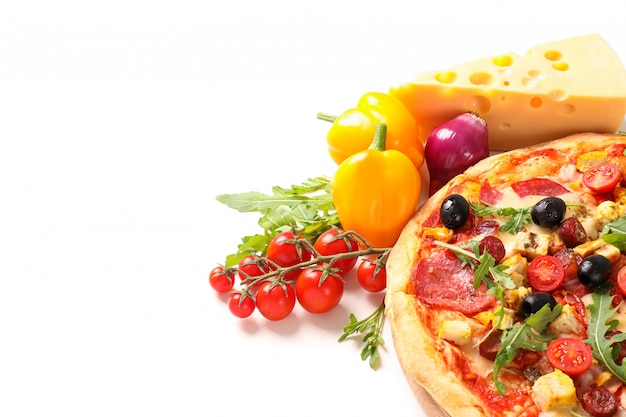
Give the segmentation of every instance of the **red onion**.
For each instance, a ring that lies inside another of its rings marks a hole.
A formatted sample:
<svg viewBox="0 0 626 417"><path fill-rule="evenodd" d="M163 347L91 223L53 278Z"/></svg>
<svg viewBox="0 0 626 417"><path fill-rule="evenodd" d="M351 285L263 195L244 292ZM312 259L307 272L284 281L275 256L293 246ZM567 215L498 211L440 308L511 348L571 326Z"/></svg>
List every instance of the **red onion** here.
<svg viewBox="0 0 626 417"><path fill-rule="evenodd" d="M425 156L430 176L430 195L433 194L455 176L463 172L468 168L489 155L488 132L486 123L478 114L471 112L466 112L438 126L429 134L425 146Z"/></svg>

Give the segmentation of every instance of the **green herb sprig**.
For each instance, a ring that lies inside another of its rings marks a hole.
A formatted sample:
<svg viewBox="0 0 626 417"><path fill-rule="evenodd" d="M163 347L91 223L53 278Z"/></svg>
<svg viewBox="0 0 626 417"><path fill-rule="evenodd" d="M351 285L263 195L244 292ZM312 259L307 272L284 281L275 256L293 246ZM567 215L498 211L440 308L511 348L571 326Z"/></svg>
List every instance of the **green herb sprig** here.
<svg viewBox="0 0 626 417"><path fill-rule="evenodd" d="M349 317L350 319L349 323L344 326L344 332L338 340L338 342L341 342L350 336L356 334L364 334L362 341L365 345L361 352L361 359L364 361L369 359L369 364L372 369L375 369L378 363L379 353L379 347L384 345L384 340L382 337L382 332L384 321L384 313L385 305L384 299L380 306L371 314L362 320L358 320L352 312Z"/></svg>

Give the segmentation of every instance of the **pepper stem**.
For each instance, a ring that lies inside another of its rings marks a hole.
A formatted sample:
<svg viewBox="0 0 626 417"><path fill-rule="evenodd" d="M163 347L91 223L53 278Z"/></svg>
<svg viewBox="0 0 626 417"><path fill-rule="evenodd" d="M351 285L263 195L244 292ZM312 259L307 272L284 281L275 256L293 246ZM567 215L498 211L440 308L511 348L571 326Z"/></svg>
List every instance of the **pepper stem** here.
<svg viewBox="0 0 626 417"><path fill-rule="evenodd" d="M385 150L386 142L386 131L387 127L386 124L377 124L373 140L369 148L374 150L383 151Z"/></svg>
<svg viewBox="0 0 626 417"><path fill-rule="evenodd" d="M317 115L317 119L333 123L337 118L337 116L321 112L318 112Z"/></svg>

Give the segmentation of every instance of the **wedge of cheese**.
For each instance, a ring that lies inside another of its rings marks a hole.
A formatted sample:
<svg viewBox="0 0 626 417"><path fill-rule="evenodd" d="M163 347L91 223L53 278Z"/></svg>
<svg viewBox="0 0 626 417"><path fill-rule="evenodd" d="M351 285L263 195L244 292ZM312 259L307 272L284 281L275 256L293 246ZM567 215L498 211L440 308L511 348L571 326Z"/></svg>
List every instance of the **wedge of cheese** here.
<svg viewBox="0 0 626 417"><path fill-rule="evenodd" d="M424 142L433 128L465 111L474 111L483 117L488 124L490 148L494 150L508 150L530 145L580 132L615 133L626 115L626 72L619 58L607 43L596 33L538 45L523 55L511 53L481 59L454 66L446 70L429 72L418 75L413 81L390 89L390 94L398 98L409 108L421 129L420 137Z"/></svg>

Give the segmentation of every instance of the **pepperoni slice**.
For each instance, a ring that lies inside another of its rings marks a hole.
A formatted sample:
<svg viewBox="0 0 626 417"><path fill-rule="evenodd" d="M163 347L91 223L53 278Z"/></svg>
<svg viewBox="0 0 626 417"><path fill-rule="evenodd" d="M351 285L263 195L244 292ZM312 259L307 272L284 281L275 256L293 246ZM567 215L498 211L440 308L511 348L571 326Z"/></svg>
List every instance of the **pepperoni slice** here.
<svg viewBox="0 0 626 417"><path fill-rule="evenodd" d="M594 384L589 389L589 390L582 395L581 402L584 409L593 417L611 417L617 412L618 408L617 401L614 395L606 388L602 386L597 386Z"/></svg>
<svg viewBox="0 0 626 417"><path fill-rule="evenodd" d="M498 238L494 236L486 236L479 242L479 249L481 254L486 250L494 259L497 264L503 259L506 254L506 250L504 245L502 241Z"/></svg>
<svg viewBox="0 0 626 417"><path fill-rule="evenodd" d="M564 277L563 288L569 292L573 292L580 284L577 275L578 266L582 261L582 256L576 253L570 248L563 248L555 253L554 257L560 261L564 269Z"/></svg>
<svg viewBox="0 0 626 417"><path fill-rule="evenodd" d="M554 197L570 192L560 184L545 178L534 178L527 180L519 181L512 184L511 186L516 194L521 198L531 195Z"/></svg>
<svg viewBox="0 0 626 417"><path fill-rule="evenodd" d="M502 199L503 195L501 192L495 189L491 186L486 179L482 184L479 193L479 200L484 203L492 205L495 205Z"/></svg>
<svg viewBox="0 0 626 417"><path fill-rule="evenodd" d="M462 267L461 261L449 251L441 251L428 258L421 258L414 271L413 280L416 296L425 304L436 307L442 307L470 315L476 314L493 306L496 300L495 296L486 294L487 288L483 283L477 290L473 288L474 273L470 266Z"/></svg>
<svg viewBox="0 0 626 417"><path fill-rule="evenodd" d="M577 218L573 217L568 217L559 224L557 228L557 232L563 241L566 247L571 248L579 245L587 241L588 237L586 231L581 223Z"/></svg>

